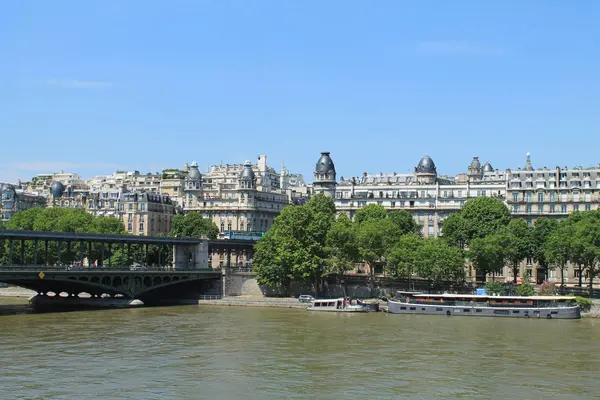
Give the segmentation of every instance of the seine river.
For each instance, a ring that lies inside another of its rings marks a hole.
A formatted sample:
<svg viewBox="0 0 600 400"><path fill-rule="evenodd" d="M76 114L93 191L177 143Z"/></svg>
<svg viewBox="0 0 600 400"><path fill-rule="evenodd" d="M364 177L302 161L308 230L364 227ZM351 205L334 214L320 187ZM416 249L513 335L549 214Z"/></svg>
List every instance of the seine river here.
<svg viewBox="0 0 600 400"><path fill-rule="evenodd" d="M61 313L14 315L14 310L6 310L8 299L0 299L5 315L0 316L1 399L368 399L600 399L600 320L587 319L572 321L387 315L383 313L356 314L312 313L295 309L240 308L212 306L192 306Z"/></svg>

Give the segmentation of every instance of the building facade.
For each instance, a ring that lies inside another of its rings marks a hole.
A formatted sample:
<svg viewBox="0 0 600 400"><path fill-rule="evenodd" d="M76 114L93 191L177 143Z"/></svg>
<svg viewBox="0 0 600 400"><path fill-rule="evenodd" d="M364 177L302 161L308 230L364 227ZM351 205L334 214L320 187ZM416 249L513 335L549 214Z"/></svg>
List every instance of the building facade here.
<svg viewBox="0 0 600 400"><path fill-rule="evenodd" d="M13 185L4 183L0 183L0 221L6 222L17 212L26 210L32 208L42 208L46 206L46 197L38 193L32 192L28 192L23 188Z"/></svg>
<svg viewBox="0 0 600 400"><path fill-rule="evenodd" d="M537 217L566 218L571 212L595 210L600 206L600 165L593 168L533 168L529 152L526 156L525 168L513 170L496 170L488 161L482 166L478 157L474 157L467 168L467 172L453 177L439 175L435 163L429 156L425 156L419 161L412 174L391 173L369 174L336 181L335 167L329 153L323 152L315 167L314 192L333 196L338 213L345 213L352 219L357 210L369 204L380 204L388 210L405 210L411 213L416 222L421 226L421 234L425 237L437 237L442 234L444 220L451 214L459 211L468 199L485 196L498 198L506 204L514 218L524 218L531 227ZM560 282L560 271L554 270L546 277L543 270L529 258L521 263L517 279L529 275L540 284L543 279ZM570 264L565 272L566 284L573 285L579 283L579 269ZM514 278L512 268L506 266L496 279L510 281ZM469 265L466 272L470 279L475 280L475 270ZM587 283L588 276L582 276L583 283Z"/></svg>

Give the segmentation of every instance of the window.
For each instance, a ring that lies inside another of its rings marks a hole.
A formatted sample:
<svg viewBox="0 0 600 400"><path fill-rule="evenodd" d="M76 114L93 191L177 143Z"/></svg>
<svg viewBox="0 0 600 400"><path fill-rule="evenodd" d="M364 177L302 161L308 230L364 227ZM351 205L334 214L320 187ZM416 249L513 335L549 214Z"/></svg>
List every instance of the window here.
<svg viewBox="0 0 600 400"><path fill-rule="evenodd" d="M513 201L516 202L519 200L519 198L518 200L519 194L517 193L513 193Z"/></svg>
<svg viewBox="0 0 600 400"><path fill-rule="evenodd" d="M561 213L566 213L567 211L567 206L566 204L562 204L561 207Z"/></svg>
<svg viewBox="0 0 600 400"><path fill-rule="evenodd" d="M513 213L518 213L520 211L520 207L517 205L513 205Z"/></svg>
<svg viewBox="0 0 600 400"><path fill-rule="evenodd" d="M129 204L128 205L128 210L133 210L133 204L131 203Z"/></svg>
<svg viewBox="0 0 600 400"><path fill-rule="evenodd" d="M531 214L532 210L532 206L531 205L527 205L527 213L530 214Z"/></svg>
<svg viewBox="0 0 600 400"><path fill-rule="evenodd" d="M552 192L550 194L550 202L554 202L555 200L555 194L556 193Z"/></svg>
<svg viewBox="0 0 600 400"><path fill-rule="evenodd" d="M230 221L227 226L227 230L230 231L231 231L232 225Z"/></svg>
<svg viewBox="0 0 600 400"><path fill-rule="evenodd" d="M555 205L553 204L551 205L550 206L550 213L554 213L555 211Z"/></svg>
<svg viewBox="0 0 600 400"><path fill-rule="evenodd" d="M585 211L589 211L591 210L591 206L590 204L586 204L585 207Z"/></svg>
<svg viewBox="0 0 600 400"><path fill-rule="evenodd" d="M538 209L539 213L543 213L544 211L544 205L540 204L539 206L538 204Z"/></svg>
<svg viewBox="0 0 600 400"><path fill-rule="evenodd" d="M526 195L526 200L527 202L531 202L532 200L532 194L528 192Z"/></svg>
<svg viewBox="0 0 600 400"><path fill-rule="evenodd" d="M220 231L223 232L224 232L224 223L221 223L220 226Z"/></svg>
<svg viewBox="0 0 600 400"><path fill-rule="evenodd" d="M139 230L137 231L141 232L144 232L144 224L143 220L141 222L140 220L139 226Z"/></svg>
<svg viewBox="0 0 600 400"><path fill-rule="evenodd" d="M538 202L543 202L544 200L544 194L542 193L538 193Z"/></svg>
<svg viewBox="0 0 600 400"><path fill-rule="evenodd" d="M579 206L578 204L574 204L573 207L573 211L577 211L579 210Z"/></svg>

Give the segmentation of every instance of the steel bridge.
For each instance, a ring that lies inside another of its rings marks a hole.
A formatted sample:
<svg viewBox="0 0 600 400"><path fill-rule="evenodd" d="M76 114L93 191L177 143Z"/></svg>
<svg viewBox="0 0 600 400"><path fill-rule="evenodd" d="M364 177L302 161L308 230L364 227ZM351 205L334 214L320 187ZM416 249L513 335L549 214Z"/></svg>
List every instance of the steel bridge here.
<svg viewBox="0 0 600 400"><path fill-rule="evenodd" d="M145 302L154 299L163 299L193 292L202 295L220 288L221 270L210 268L209 255L216 251L227 255L227 265L230 265L232 252L244 251L251 256L254 240L209 240L205 238L180 238L64 232L50 232L11 230L0 230L1 253L0 281L34 290L40 295L65 293L69 296L77 296L82 293L87 293L94 297L122 297L130 299L141 299Z"/></svg>

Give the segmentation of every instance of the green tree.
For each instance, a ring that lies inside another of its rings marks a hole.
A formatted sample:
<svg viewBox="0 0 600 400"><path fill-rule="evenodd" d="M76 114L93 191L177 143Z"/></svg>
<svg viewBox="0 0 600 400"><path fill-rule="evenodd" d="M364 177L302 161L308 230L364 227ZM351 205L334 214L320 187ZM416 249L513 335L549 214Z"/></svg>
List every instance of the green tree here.
<svg viewBox="0 0 600 400"><path fill-rule="evenodd" d="M337 275L342 275L347 271L353 268L355 263L359 261L359 255L356 238L356 232L350 219L345 214L341 214L338 218L332 225L327 233L326 244L328 256L328 271Z"/></svg>
<svg viewBox="0 0 600 400"><path fill-rule="evenodd" d="M419 225L415 221L411 213L405 210L396 210L388 213L387 216L392 222L398 226L402 235L414 233L418 233L420 229Z"/></svg>
<svg viewBox="0 0 600 400"><path fill-rule="evenodd" d="M452 214L444 220L443 225L442 237L445 239L450 246L454 246L464 250L469 239L469 233L467 228L467 224L465 220L459 212Z"/></svg>
<svg viewBox="0 0 600 400"><path fill-rule="evenodd" d="M416 256L417 274L423 278L431 281L436 287L445 281L455 283L460 283L464 282L465 278L464 258L463 253L459 248L448 246L443 240L436 238L424 239L422 245L417 249Z"/></svg>
<svg viewBox="0 0 600 400"><path fill-rule="evenodd" d="M465 220L467 232L467 239L480 238L497 233L507 226L511 219L510 212L504 203L500 199L489 197L477 197L466 202L462 208L460 214Z"/></svg>
<svg viewBox="0 0 600 400"><path fill-rule="evenodd" d="M210 219L202 217L202 214L195 212L177 215L173 218L171 231L170 231L169 236L174 237L195 237L206 236L210 239L215 239L218 237L219 231L218 227Z"/></svg>
<svg viewBox="0 0 600 400"><path fill-rule="evenodd" d="M581 263L584 267L589 279L589 292L591 297L593 294L593 281L600 273L600 211L596 210L591 212L582 213L582 218L576 222L574 235L571 244L577 254ZM580 279L581 281L581 272Z"/></svg>
<svg viewBox="0 0 600 400"><path fill-rule="evenodd" d="M377 204L369 204L357 210L354 216L354 221L357 225L367 221L378 220L382 220L387 217L387 213L386 209L382 206Z"/></svg>
<svg viewBox="0 0 600 400"><path fill-rule="evenodd" d="M370 219L362 222L356 226L356 236L359 253L361 257L369 267L371 272L371 278L373 281L375 267L377 262L382 260L389 252L393 246L399 239L401 235L400 228L389 219Z"/></svg>
<svg viewBox="0 0 600 400"><path fill-rule="evenodd" d="M323 277L326 272L327 258L328 253L326 246L327 234L334 220L335 212L333 205L333 200L324 196L314 196L305 206L285 207L267 233L256 245L253 265L257 273L259 282L271 286L283 285L289 294L289 283L293 280L305 282L312 284L316 295L320 293Z"/></svg>
<svg viewBox="0 0 600 400"><path fill-rule="evenodd" d="M544 272L544 281L548 280L548 272L550 268L550 263L548 259L546 250L548 241L551 234L556 231L558 224L556 220L548 218L542 217L535 220L533 230L531 231L532 257L540 266Z"/></svg>
<svg viewBox="0 0 600 400"><path fill-rule="evenodd" d="M517 284L517 277L519 269L519 265L524 258L531 256L531 234L528 226L525 220L521 219L512 219L506 228L506 232L503 237L504 241L504 253L505 259L511 266L513 273L513 282Z"/></svg>
<svg viewBox="0 0 600 400"><path fill-rule="evenodd" d="M571 241L574 234L574 227L571 221L563 220L558 223L556 229L548 235L544 248L545 258L547 262L554 266L559 268L561 272L561 288L564 288L565 284L565 270L570 259L571 251Z"/></svg>
<svg viewBox="0 0 600 400"><path fill-rule="evenodd" d="M481 276L485 282L487 274L491 273L494 274L500 272L505 263L505 257L504 246L506 239L505 234L498 233L482 238L475 238L471 241L468 252L468 257L472 262L478 272L478 276Z"/></svg>
<svg viewBox="0 0 600 400"><path fill-rule="evenodd" d="M417 252L423 243L423 239L418 234L411 233L402 236L389 252L387 259L388 263L386 265L387 271L393 278L402 278L408 280L408 286L410 289L410 280L412 275L416 272Z"/></svg>

